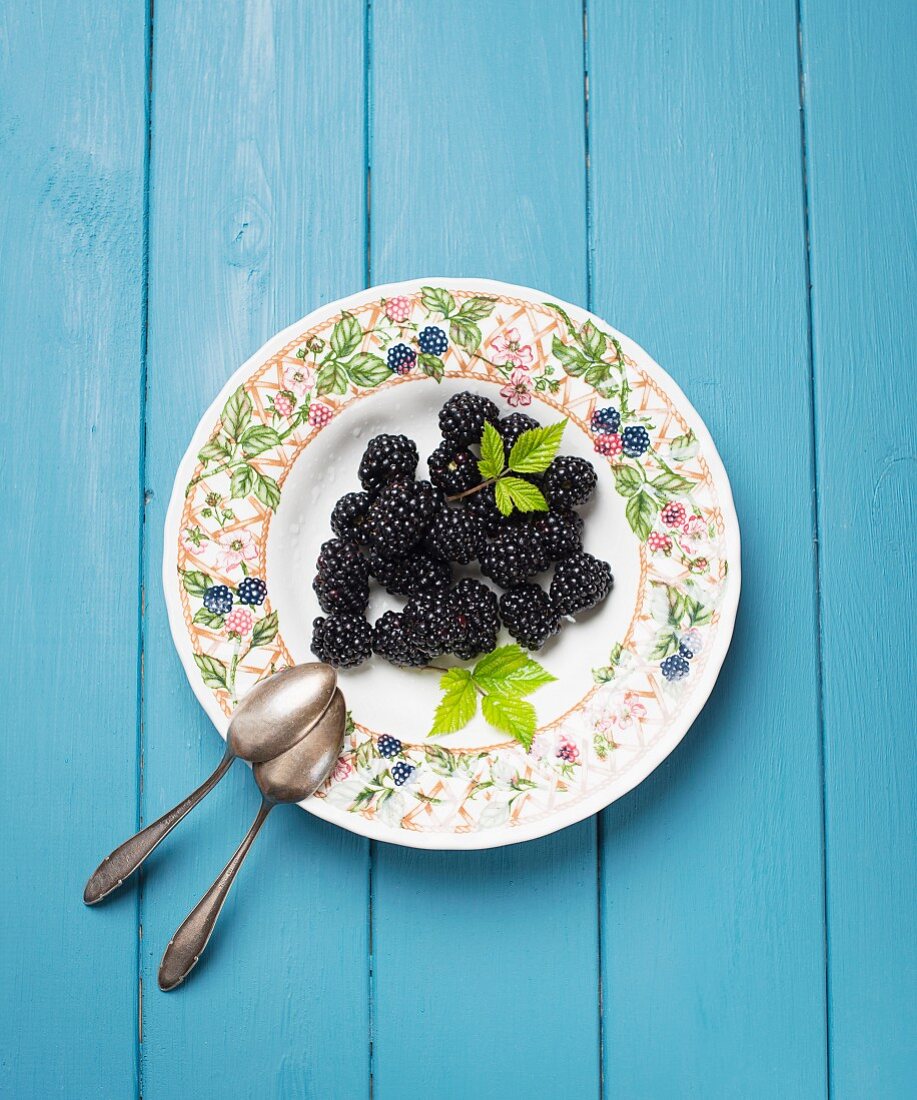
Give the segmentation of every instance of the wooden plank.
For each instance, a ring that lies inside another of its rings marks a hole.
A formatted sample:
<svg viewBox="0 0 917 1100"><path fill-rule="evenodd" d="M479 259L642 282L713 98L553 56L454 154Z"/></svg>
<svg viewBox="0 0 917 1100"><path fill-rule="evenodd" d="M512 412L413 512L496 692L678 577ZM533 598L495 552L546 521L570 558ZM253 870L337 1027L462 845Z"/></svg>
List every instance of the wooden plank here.
<svg viewBox="0 0 917 1100"><path fill-rule="evenodd" d="M913 688L917 671L911 636L915 586L915 558L906 534L917 503L913 418L915 403L915 178L917 174L917 124L906 104L914 89L917 10L912 2L804 3L803 28L816 414L825 750L831 1077L834 1097L898 1098L912 1092L915 1073L917 942L914 901L917 887L913 826L915 804Z"/></svg>
<svg viewBox="0 0 917 1100"><path fill-rule="evenodd" d="M232 8L162 0L155 10L148 448L147 570L144 814L150 819L212 769L223 747L192 696L171 645L161 591L161 532L174 472L199 416L232 370L277 330L321 303L362 286L364 270L363 5L356 0L287 5L258 2ZM246 768L238 764L219 790L181 828L146 879L143 901L144 1093L151 1096L356 1096L368 1091L367 842L291 808L275 812L239 878L205 960L180 992L164 995L156 987L157 966L169 937L233 850L256 810L256 788Z"/></svg>
<svg viewBox="0 0 917 1100"><path fill-rule="evenodd" d="M94 912L80 902L85 880L106 850L136 828L140 405L146 44L143 5L4 4L0 12L0 367L3 379L0 474L4 521L0 533L0 556L6 588L4 627L0 634L0 761L6 792L0 812L0 870L6 914L0 948L3 991L0 1001L0 1095L11 1097L130 1097L137 1092L137 898L128 891Z"/></svg>
<svg viewBox="0 0 917 1100"><path fill-rule="evenodd" d="M682 385L718 441L734 490L745 550L742 602L731 653L710 703L679 750L649 781L603 816L602 893L605 1095L610 1096L818 1096L824 1094L826 1055L820 749L813 539L810 394L796 20L793 0L758 6L678 1L646 5L589 4L590 129L595 308L648 349Z"/></svg>
<svg viewBox="0 0 917 1100"><path fill-rule="evenodd" d="M544 288L555 295L582 302L586 297L582 45L582 10L579 2L496 5L477 0L454 5L377 2L373 4L372 280L377 283L414 275L484 275ZM380 1100L420 1097L591 1096L599 1092L595 822L589 821L549 838L514 848L475 853L432 853L379 845L374 848L373 937L374 989L374 1095Z"/></svg>

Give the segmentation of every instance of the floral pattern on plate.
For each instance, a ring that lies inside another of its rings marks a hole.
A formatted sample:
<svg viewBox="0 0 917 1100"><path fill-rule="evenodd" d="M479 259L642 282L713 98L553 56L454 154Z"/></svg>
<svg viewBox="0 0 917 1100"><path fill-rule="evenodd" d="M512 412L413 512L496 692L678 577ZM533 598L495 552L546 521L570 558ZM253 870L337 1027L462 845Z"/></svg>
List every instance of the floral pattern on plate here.
<svg viewBox="0 0 917 1100"><path fill-rule="evenodd" d="M620 338L584 312L500 284L430 283L366 299L317 321L265 357L229 394L196 457L194 472L184 485L175 558L182 619L197 671L226 716L255 681L292 662L266 577L267 535L289 471L319 432L350 406L384 387L435 382L446 376L496 384L508 410L528 407L535 395L592 437L595 462L613 485L640 553L641 571L637 604L625 636L609 640L607 662L592 670L593 687L575 708L539 731L530 752L510 741L477 751L453 750L432 742L405 744L385 732L370 731L354 714L343 753L323 792L321 813L341 822L358 817L369 834L378 823L399 832L459 835L516 826L533 836L580 817L601 801L601 792L629 789L678 724L689 723L713 682L703 671L714 651L713 677L725 652L735 607L726 525L735 522L724 474L715 478L698 436L705 430L682 400L669 397L663 376L626 354ZM728 604L726 642L717 643L724 603Z"/></svg>

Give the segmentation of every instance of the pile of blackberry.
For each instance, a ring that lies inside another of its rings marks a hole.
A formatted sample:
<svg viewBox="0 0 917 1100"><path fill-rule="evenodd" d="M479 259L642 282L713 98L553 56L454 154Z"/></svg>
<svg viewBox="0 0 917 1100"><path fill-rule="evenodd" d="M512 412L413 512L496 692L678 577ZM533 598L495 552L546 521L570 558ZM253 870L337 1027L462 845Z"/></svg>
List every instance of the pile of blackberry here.
<svg viewBox="0 0 917 1100"><path fill-rule="evenodd" d="M591 500L598 480L591 463L575 456L557 456L544 473L521 475L538 485L549 505L548 511L501 515L492 486L481 486L477 451L486 422L492 423L503 439L506 453L524 432L540 426L537 420L518 412L501 418L496 404L484 396L464 391L447 400L438 416L442 440L427 460L429 480L416 478L419 455L416 443L405 435L380 434L369 441L359 467L360 491L347 492L335 505L329 521L335 537L322 544L312 585L324 614L313 621L312 652L337 668L354 668L374 654L400 667L418 667L446 654L469 661L496 649L501 623L521 646L537 651L560 629L562 620L595 606L607 597L614 585L609 565L582 550L584 521L575 509ZM372 582L406 600L401 611L386 611L371 625L366 617ZM536 580L553 568L551 583ZM468 574L475 563L484 580Z"/></svg>

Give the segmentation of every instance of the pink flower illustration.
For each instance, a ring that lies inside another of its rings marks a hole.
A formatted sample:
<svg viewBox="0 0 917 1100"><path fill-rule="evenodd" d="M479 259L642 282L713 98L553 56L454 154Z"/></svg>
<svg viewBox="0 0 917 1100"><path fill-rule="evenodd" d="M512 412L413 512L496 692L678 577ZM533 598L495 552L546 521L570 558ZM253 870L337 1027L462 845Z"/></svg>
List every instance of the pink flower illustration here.
<svg viewBox="0 0 917 1100"><path fill-rule="evenodd" d="M284 388L300 398L304 397L313 387L315 379L315 370L300 362L286 366L283 373Z"/></svg>
<svg viewBox="0 0 917 1100"><path fill-rule="evenodd" d="M514 369L510 374L508 384L501 388L500 393L507 401L510 406L516 407L520 405L527 406L532 402L530 378L524 370Z"/></svg>
<svg viewBox="0 0 917 1100"><path fill-rule="evenodd" d="M344 781L354 770L352 764L347 756L342 756L337 761L332 771L332 778L337 781Z"/></svg>
<svg viewBox="0 0 917 1100"><path fill-rule="evenodd" d="M508 328L492 342L493 353L496 361L505 364L511 364L520 369L526 369L530 367L535 359L531 345L522 345L519 330L515 328Z"/></svg>
<svg viewBox="0 0 917 1100"><path fill-rule="evenodd" d="M243 563L250 565L257 561L258 551L253 535L250 531L242 530L222 535L218 541L217 565L222 571L229 572L237 568Z"/></svg>
<svg viewBox="0 0 917 1100"><path fill-rule="evenodd" d="M618 709L611 717L612 723L617 725L622 729L627 729L635 722L639 723L646 718L646 709L636 692L631 691L626 693Z"/></svg>
<svg viewBox="0 0 917 1100"><path fill-rule="evenodd" d="M682 527L683 536L681 542L682 549L689 555L695 555L707 542L707 526L701 515L693 514L685 522Z"/></svg>
<svg viewBox="0 0 917 1100"><path fill-rule="evenodd" d="M246 608L237 607L232 610L227 617L225 625L228 632L242 636L246 635L251 631L253 624L253 618L251 612Z"/></svg>

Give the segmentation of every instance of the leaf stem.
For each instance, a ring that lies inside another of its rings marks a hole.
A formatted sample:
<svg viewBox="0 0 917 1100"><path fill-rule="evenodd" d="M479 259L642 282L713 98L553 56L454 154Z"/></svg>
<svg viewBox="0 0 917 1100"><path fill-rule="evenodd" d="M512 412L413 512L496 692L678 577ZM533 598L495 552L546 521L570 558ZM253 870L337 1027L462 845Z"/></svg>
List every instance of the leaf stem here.
<svg viewBox="0 0 917 1100"><path fill-rule="evenodd" d="M457 494L451 495L446 497L447 502L453 502L470 496L495 483L499 477L493 477L484 480L476 486ZM509 471L504 469L499 476L500 478Z"/></svg>

